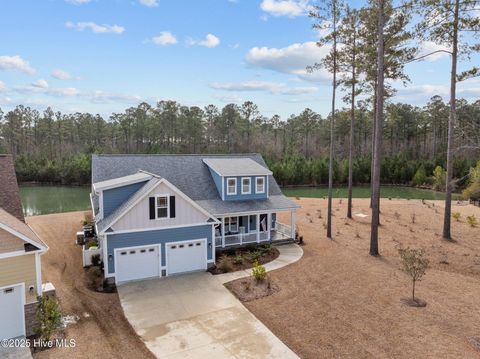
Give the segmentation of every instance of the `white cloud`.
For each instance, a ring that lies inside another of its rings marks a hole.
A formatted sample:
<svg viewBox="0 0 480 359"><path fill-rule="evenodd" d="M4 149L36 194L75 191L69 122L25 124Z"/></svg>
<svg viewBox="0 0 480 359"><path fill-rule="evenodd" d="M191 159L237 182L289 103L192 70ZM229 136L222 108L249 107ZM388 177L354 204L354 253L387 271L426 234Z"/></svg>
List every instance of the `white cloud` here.
<svg viewBox="0 0 480 359"><path fill-rule="evenodd" d="M218 46L220 43L220 39L216 36L210 33L206 35L205 39L201 40L196 40L188 37L186 41L187 45L192 46L196 45L211 48Z"/></svg>
<svg viewBox="0 0 480 359"><path fill-rule="evenodd" d="M245 81L247 82L233 83L214 83L210 84L211 88L219 90L232 91L264 91L269 92L272 94L282 94L286 95L297 94L295 95L317 92L318 88L313 86L303 87L289 87L283 83L263 81Z"/></svg>
<svg viewBox="0 0 480 359"><path fill-rule="evenodd" d="M300 16L305 15L308 9L309 5L309 0L262 0L260 6L263 11L273 16L279 16L296 17Z"/></svg>
<svg viewBox="0 0 480 359"><path fill-rule="evenodd" d="M47 81L43 79L40 79L32 83L32 86L35 87L44 89L49 87L49 85Z"/></svg>
<svg viewBox="0 0 480 359"><path fill-rule="evenodd" d="M70 21L64 23L66 27L70 29L75 29L79 31L83 31L87 29L91 30L94 33L106 33L121 34L125 31L124 27L117 25L108 25L104 24L100 25L93 22L80 22L74 23Z"/></svg>
<svg viewBox="0 0 480 359"><path fill-rule="evenodd" d="M133 104L137 104L142 101L141 97L133 95L128 95L116 93L110 93L98 90L86 95L89 98L91 102L96 103L106 103L117 102Z"/></svg>
<svg viewBox="0 0 480 359"><path fill-rule="evenodd" d="M73 79L77 80L81 79L79 77L75 77L73 76L68 72L64 70L60 69L54 69L56 70L52 71L51 76L57 79L62 80L69 80Z"/></svg>
<svg viewBox="0 0 480 359"><path fill-rule="evenodd" d="M91 2L91 0L64 0L68 3L70 3L76 5L80 5L85 4Z"/></svg>
<svg viewBox="0 0 480 359"><path fill-rule="evenodd" d="M449 57L451 55L448 53L443 51L451 51L448 47L443 45L437 44L431 41L426 41L424 42L423 42L418 45L419 51L417 57L423 56L427 55L436 51L441 51L443 52L438 52L424 58L425 61L433 62L443 58Z"/></svg>
<svg viewBox="0 0 480 359"><path fill-rule="evenodd" d="M147 7L158 7L159 5L158 1L156 0L139 0L139 3Z"/></svg>
<svg viewBox="0 0 480 359"><path fill-rule="evenodd" d="M7 90L7 87L4 82L0 80L0 92L3 92Z"/></svg>
<svg viewBox="0 0 480 359"><path fill-rule="evenodd" d="M163 31L157 36L152 38L151 40L154 44L162 46L174 44L178 43L176 38L172 33L167 31Z"/></svg>
<svg viewBox="0 0 480 359"><path fill-rule="evenodd" d="M236 104L243 102L243 99L239 96L235 94L226 94L228 95L214 96L214 97L224 103L238 103Z"/></svg>
<svg viewBox="0 0 480 359"><path fill-rule="evenodd" d="M255 47L250 49L246 57L246 61L250 66L274 71L287 74L294 74L305 80L316 82L330 80L330 74L324 69L310 73L306 71L306 67L319 62L330 52L330 46L319 47L313 42L296 43L284 48Z"/></svg>
<svg viewBox="0 0 480 359"><path fill-rule="evenodd" d="M25 60L18 55L11 56L5 55L4 56L0 56L0 70L15 70L23 72L30 75L36 73L35 69L30 66L29 62Z"/></svg>

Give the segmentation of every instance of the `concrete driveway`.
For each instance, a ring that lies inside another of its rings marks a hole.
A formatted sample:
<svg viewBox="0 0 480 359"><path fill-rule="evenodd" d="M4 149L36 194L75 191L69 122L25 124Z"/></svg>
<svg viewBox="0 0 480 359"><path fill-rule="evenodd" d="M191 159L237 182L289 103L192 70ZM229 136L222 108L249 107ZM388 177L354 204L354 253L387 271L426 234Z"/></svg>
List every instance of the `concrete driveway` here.
<svg viewBox="0 0 480 359"><path fill-rule="evenodd" d="M204 272L124 284L118 287L119 295L126 317L151 351L159 358L299 358L295 354L237 300L223 285L223 279Z"/></svg>

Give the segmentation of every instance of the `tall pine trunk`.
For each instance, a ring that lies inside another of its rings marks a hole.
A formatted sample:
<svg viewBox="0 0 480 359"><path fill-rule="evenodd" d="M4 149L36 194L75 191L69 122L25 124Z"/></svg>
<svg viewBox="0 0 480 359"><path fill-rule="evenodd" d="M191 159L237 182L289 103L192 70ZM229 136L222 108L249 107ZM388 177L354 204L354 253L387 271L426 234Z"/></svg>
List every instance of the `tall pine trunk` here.
<svg viewBox="0 0 480 359"><path fill-rule="evenodd" d="M327 214L327 238L332 238L332 207L333 185L333 165L334 143L334 135L335 113L336 87L337 83L336 78L337 64L336 66L337 56L337 36L336 38L337 14L336 3L337 2L333 1L333 30L334 34L333 39L333 69L332 92L332 111L330 125L330 138L329 161L328 197Z"/></svg>
<svg viewBox="0 0 480 359"><path fill-rule="evenodd" d="M453 167L453 135L456 116L456 98L457 66L458 44L458 33L459 11L459 0L456 0L454 13L452 54L451 75L450 102L450 111L448 123L447 152L447 162L446 185L445 210L444 214L443 237L444 239L451 240L451 210Z"/></svg>
<svg viewBox="0 0 480 359"><path fill-rule="evenodd" d="M352 203L353 181L353 157L354 135L355 107L355 83L356 79L355 56L355 45L354 45L352 57L352 77L351 100L351 106L350 127L349 150L349 158L348 181L348 198L347 217L352 219Z"/></svg>
<svg viewBox="0 0 480 359"><path fill-rule="evenodd" d="M371 199L372 209L371 233L370 250L370 255L375 256L379 255L378 246L378 233L380 209L380 177L382 145L383 112L384 102L384 24L385 20L384 7L384 0L378 0L378 30L377 39L378 43L377 48L377 79L376 108L375 135L373 168L372 189L372 195Z"/></svg>

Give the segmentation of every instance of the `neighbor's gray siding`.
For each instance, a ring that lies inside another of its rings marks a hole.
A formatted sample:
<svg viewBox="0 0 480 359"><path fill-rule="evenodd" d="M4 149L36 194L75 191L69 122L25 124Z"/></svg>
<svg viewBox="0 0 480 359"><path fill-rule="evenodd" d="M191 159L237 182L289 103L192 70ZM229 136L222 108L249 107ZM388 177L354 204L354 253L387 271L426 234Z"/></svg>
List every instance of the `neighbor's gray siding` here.
<svg viewBox="0 0 480 359"><path fill-rule="evenodd" d="M158 230L127 233L107 234L107 254L112 257L108 261L108 273L115 273L114 252L115 248L122 248L147 245L161 244L161 265L166 266L165 255L165 242L172 242L207 238L207 259L210 260L213 258L213 251L216 246L212 242L212 224L206 224L202 226L196 226Z"/></svg>
<svg viewBox="0 0 480 359"><path fill-rule="evenodd" d="M109 215L136 192L146 183L144 182L141 182L133 184L124 186L103 191L103 215L105 219Z"/></svg>
<svg viewBox="0 0 480 359"><path fill-rule="evenodd" d="M215 185L219 194L220 198L222 197L222 193L223 177L210 168L209 169L209 170Z"/></svg>

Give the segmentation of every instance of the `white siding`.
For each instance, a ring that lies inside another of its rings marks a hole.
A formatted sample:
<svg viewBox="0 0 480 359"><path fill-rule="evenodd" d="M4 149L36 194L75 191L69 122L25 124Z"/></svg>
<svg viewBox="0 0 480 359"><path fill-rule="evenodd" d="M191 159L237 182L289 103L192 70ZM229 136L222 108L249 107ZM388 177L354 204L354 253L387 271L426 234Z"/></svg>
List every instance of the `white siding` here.
<svg viewBox="0 0 480 359"><path fill-rule="evenodd" d="M165 226L172 226L194 224L206 222L209 218L177 193L169 188L165 184L161 183L127 213L115 223L112 227L114 231L145 228L157 228ZM176 208L176 214L175 218L170 218L151 220L149 218L149 198L156 195L162 195L175 196Z"/></svg>

